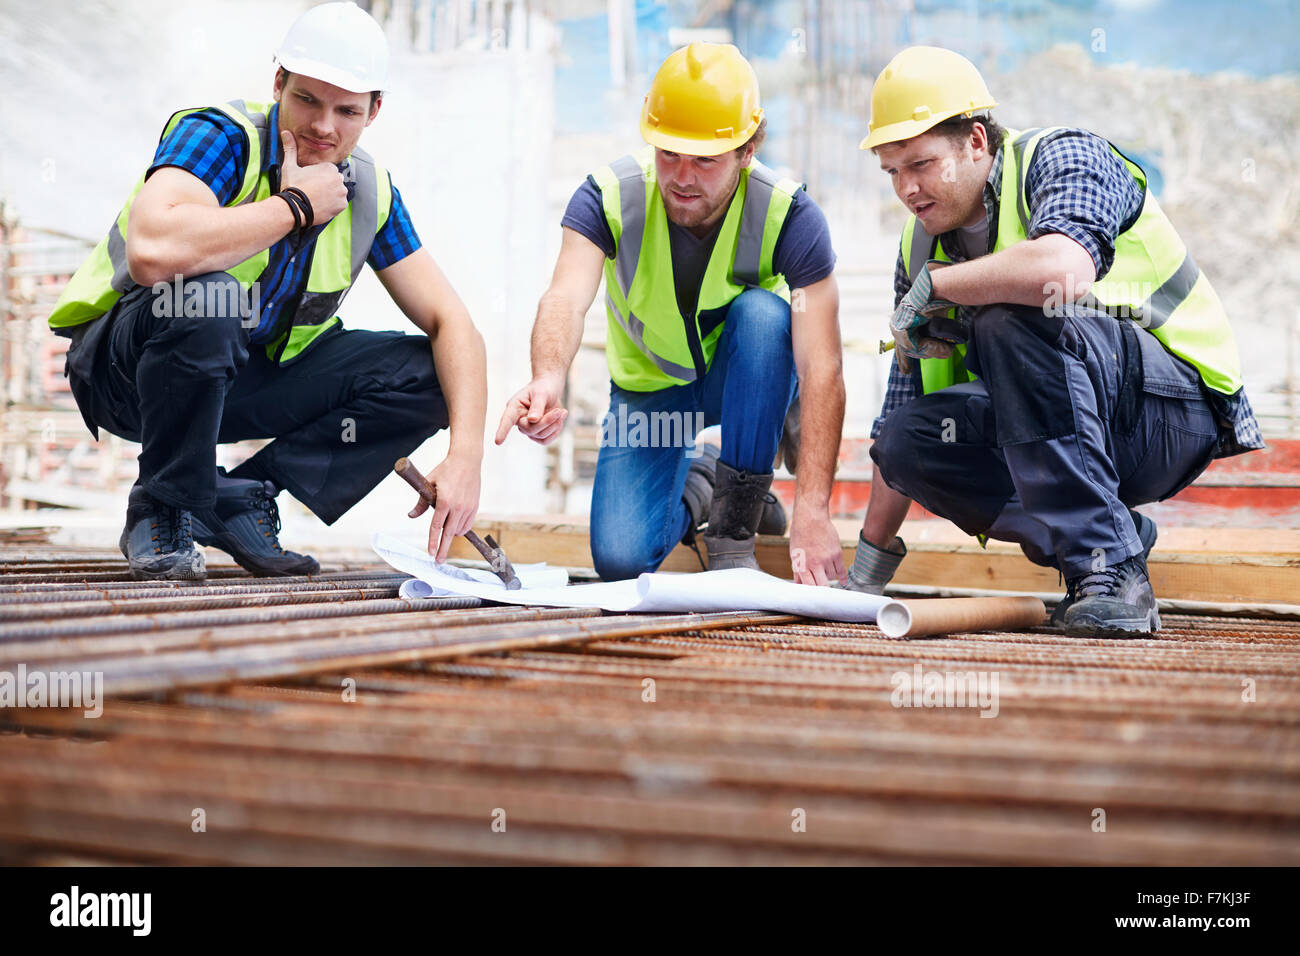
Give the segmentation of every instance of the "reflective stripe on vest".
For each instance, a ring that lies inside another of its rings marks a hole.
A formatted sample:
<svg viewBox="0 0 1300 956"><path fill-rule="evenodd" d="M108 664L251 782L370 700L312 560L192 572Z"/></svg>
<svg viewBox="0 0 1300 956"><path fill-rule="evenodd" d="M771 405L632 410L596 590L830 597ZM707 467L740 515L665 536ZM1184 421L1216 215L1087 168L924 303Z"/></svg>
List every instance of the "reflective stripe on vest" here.
<svg viewBox="0 0 1300 956"><path fill-rule="evenodd" d="M1141 213L1132 225L1116 237L1114 263L1105 277L1095 282L1088 295L1079 300L1082 305L1135 321L1152 332L1164 347L1196 367L1205 385L1228 396L1241 388L1240 362L1234 337L1221 302L1148 188L1143 169L1111 144L1112 151L1123 162L1145 192ZM1027 238L1030 221L1024 179L1039 141L1055 128L1007 131L1002 145L1004 154L995 253ZM912 279L929 258L950 260L939 241L928 235L913 216L905 225L902 244L905 270ZM920 361L923 385L926 393L967 379L963 348L947 359Z"/></svg>
<svg viewBox="0 0 1300 956"><path fill-rule="evenodd" d="M698 376L683 323L694 320L698 335L700 314L723 307L748 287L766 288L789 301L789 291L783 277L772 273L772 257L775 243L800 183L779 179L757 161L743 171L706 267L694 316L684 320L677 307L666 216L655 178L653 148L623 158L593 173L616 248L615 258L605 262L606 309L608 318L607 357L612 380L624 389L645 391L694 382ZM723 328L721 323L706 336L699 335L705 366L709 367Z"/></svg>
<svg viewBox="0 0 1300 956"><path fill-rule="evenodd" d="M356 184L352 202L316 236L305 290L296 309L287 308L291 326L266 347L268 357L285 364L296 359L311 342L339 321L333 313L366 262L375 235L387 220L391 207L391 186L386 172L358 147L349 158L343 177ZM96 320L108 312L119 298L136 284L129 277L125 239L131 206L145 180L142 175L106 236L70 280L48 320L52 328L69 327ZM243 181L228 207L265 199L271 194L269 178L261 168L262 158L270 147L269 106L237 100L214 107L238 123L247 140L248 160ZM267 248L226 270L246 292L261 275L270 259ZM160 141L172 132L179 120L199 110L193 109L176 112L165 126Z"/></svg>

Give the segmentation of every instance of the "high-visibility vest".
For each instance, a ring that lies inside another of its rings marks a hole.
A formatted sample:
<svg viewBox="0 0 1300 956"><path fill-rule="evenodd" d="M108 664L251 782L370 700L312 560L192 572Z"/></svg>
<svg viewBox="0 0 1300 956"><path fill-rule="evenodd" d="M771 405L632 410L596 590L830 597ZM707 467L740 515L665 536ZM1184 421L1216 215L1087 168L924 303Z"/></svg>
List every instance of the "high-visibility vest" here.
<svg viewBox="0 0 1300 956"><path fill-rule="evenodd" d="M1146 175L1142 168L1110 144L1111 151L1123 161L1145 193L1142 211L1134 223L1115 238L1113 266L1103 279L1098 280L1080 303L1138 323L1152 332L1167 350L1194 365L1206 387L1229 397L1242 387L1239 353L1228 318L1218 297L1148 188ZM1040 139L1060 128L1039 128L1023 132L1007 131L1002 142L1003 160L995 252L1026 240L1030 221L1024 179ZM951 260L939 241L927 234L914 215L909 217L902 234L901 249L905 270L913 281L928 259ZM965 345L958 345L947 359L921 359L920 368L925 394L971 378L964 365ZM1063 289L1060 305L1065 305Z"/></svg>
<svg viewBox="0 0 1300 956"><path fill-rule="evenodd" d="M756 160L743 170L708 261L694 315L683 318L677 303L667 216L657 184L653 148L647 147L591 174L601 194L605 216L615 242L616 254L604 267L608 328L606 354L612 381L630 391L651 391L695 381L698 373L684 322L694 322L706 369L710 367L724 324L701 335L701 314L724 307L749 287L764 288L790 302L790 291L783 275L773 273L773 250L800 184L777 176Z"/></svg>
<svg viewBox="0 0 1300 956"><path fill-rule="evenodd" d="M267 357L284 365L298 358L313 341L339 323L335 310L354 283L368 257L375 236L391 212L392 190L387 172L359 147L348 158L345 179L356 181L353 197L347 207L330 221L314 240L306 288L295 307L286 303L283 318L290 324L265 346ZM145 180L142 174L107 235L69 281L49 318L50 328L65 328L93 321L108 313L119 298L135 286L127 270L126 239L131 206ZM245 174L236 195L227 205L231 207L268 198L272 188L261 161L271 147L270 105L239 100L213 107L236 121L246 135L248 160ZM247 293L269 263L269 249L264 249L225 271L233 276ZM175 113L165 126L161 139L165 139L184 116L200 111L193 108Z"/></svg>

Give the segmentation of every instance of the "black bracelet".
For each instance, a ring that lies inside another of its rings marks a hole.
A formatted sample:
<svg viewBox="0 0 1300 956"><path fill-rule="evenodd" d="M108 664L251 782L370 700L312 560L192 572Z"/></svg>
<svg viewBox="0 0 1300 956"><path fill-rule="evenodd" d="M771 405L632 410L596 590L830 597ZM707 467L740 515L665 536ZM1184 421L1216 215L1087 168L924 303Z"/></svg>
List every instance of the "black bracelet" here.
<svg viewBox="0 0 1300 956"><path fill-rule="evenodd" d="M281 192L273 195L284 200L289 208L294 219L294 224L293 231L297 232L301 229L303 221L303 215L298 205L294 196Z"/></svg>
<svg viewBox="0 0 1300 956"><path fill-rule="evenodd" d="M314 211L310 202L305 192L297 187L290 186L281 189L281 193L289 193L301 201L305 222L302 228L305 231L311 229L314 224Z"/></svg>
<svg viewBox="0 0 1300 956"><path fill-rule="evenodd" d="M311 225L311 216L308 210L308 204L300 190L286 190L287 197L294 202L302 216L303 221L299 231L304 234Z"/></svg>

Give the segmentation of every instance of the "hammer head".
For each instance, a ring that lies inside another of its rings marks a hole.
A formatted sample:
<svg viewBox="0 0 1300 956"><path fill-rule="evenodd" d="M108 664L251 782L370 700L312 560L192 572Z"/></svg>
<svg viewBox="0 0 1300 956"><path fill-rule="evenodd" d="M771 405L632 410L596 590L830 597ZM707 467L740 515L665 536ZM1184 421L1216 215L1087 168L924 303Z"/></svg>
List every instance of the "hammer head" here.
<svg viewBox="0 0 1300 956"><path fill-rule="evenodd" d="M485 555L493 571L505 584L507 590L520 590L522 585L504 551L490 533L485 538L491 554Z"/></svg>

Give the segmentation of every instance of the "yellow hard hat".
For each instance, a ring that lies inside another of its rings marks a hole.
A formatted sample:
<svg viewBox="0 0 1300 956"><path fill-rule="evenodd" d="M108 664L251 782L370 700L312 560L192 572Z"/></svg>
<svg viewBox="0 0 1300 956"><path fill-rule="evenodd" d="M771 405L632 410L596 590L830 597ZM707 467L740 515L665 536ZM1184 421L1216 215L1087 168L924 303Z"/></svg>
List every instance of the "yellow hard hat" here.
<svg viewBox="0 0 1300 956"><path fill-rule="evenodd" d="M657 72L644 102L640 125L642 135L647 143L669 151L698 156L716 156L743 145L756 131L762 118L758 81L753 69L734 45L695 42L670 54Z"/></svg>
<svg viewBox="0 0 1300 956"><path fill-rule="evenodd" d="M872 88L869 133L859 146L865 150L918 136L944 120L959 115L969 116L977 111L997 106L979 72L969 60L957 53L939 47L915 46L903 50L895 56L878 76Z"/></svg>

